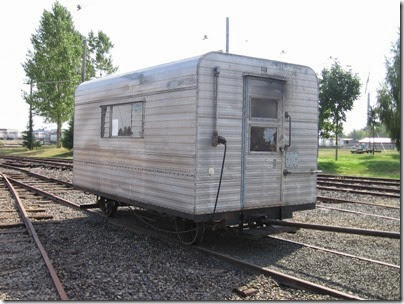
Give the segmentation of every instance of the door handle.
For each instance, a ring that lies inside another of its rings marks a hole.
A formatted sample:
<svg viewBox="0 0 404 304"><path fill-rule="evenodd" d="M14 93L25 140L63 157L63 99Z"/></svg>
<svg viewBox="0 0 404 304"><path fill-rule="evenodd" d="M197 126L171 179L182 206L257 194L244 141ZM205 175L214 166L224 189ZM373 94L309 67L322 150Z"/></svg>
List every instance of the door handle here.
<svg viewBox="0 0 404 304"><path fill-rule="evenodd" d="M289 142L286 146L285 144L284 150L286 151L291 145L292 140L291 135L292 123L292 119L288 112L285 112L285 118L288 118L289 122Z"/></svg>

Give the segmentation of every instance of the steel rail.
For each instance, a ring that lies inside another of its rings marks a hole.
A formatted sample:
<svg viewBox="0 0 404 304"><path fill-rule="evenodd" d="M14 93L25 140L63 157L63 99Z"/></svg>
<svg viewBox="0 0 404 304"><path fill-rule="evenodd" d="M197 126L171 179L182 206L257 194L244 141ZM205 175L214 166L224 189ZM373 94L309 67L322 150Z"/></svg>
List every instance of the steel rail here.
<svg viewBox="0 0 404 304"><path fill-rule="evenodd" d="M66 293L61 282L45 249L40 241L37 233L33 226L32 222L29 218L27 213L17 192L7 177L7 176L0 172L0 173L12 195L17 203L17 206L20 212L23 221L29 233L33 238L36 244L47 267L55 287L61 300L69 300Z"/></svg>
<svg viewBox="0 0 404 304"><path fill-rule="evenodd" d="M42 165L44 165L55 168L66 169L71 170L74 164L70 163L51 160L47 160L46 158L37 158L17 157L8 157L4 158L3 156L3 159L5 159L23 162L27 162L34 163Z"/></svg>
<svg viewBox="0 0 404 304"><path fill-rule="evenodd" d="M333 181L343 183L348 183L367 184L381 185L390 186L400 186L400 182L398 181L377 181L358 179L353 179L355 178L350 179L346 179L334 177L317 177L317 181Z"/></svg>
<svg viewBox="0 0 404 304"><path fill-rule="evenodd" d="M337 208L320 205L316 205L317 208L320 208L332 210L343 212L356 214L361 215L374 217L391 220L400 221L400 218L391 217L378 215L374 214L361 212L352 210Z"/></svg>
<svg viewBox="0 0 404 304"><path fill-rule="evenodd" d="M193 246L191 247L227 260L228 261L232 261L250 269L251 270L260 272L275 278L284 284L291 287L300 288L334 296L345 299L354 300L363 300L362 298L323 286L307 281L267 268L252 264L244 261L240 261L231 257L215 252L208 252L209 250L201 247ZM112 224L131 231L138 233L146 234L165 241L172 241L182 244L176 240L163 235L160 233L151 232L148 230L138 227L137 228L129 227L118 222L114 219L107 218L107 221ZM40 194L45 194L46 192L29 186L15 180L13 181L29 189L34 188L31 190ZM80 206L64 200L69 205L80 208ZM56 197L54 195L47 193L49 198Z"/></svg>
<svg viewBox="0 0 404 304"><path fill-rule="evenodd" d="M45 161L63 163L67 163L69 164L73 162L73 160L72 159L68 159L51 157L36 157L18 156L4 155L0 155L0 159L22 160L24 160L31 161L29 160L38 161Z"/></svg>
<svg viewBox="0 0 404 304"><path fill-rule="evenodd" d="M31 191L46 197L67 206L73 207L81 209L86 207L80 207L86 205L79 205L64 199L60 197L48 192L29 185L27 184L12 178L9 178L10 181L15 184L25 188Z"/></svg>
<svg viewBox="0 0 404 304"><path fill-rule="evenodd" d="M297 222L291 222L279 220L272 220L268 219L264 221L264 223L272 225L287 226L307 229L311 229L315 230L336 232L352 234L380 237L391 238L396 239L400 239L400 233L398 232L384 231L365 229L349 227L331 226L316 224L312 224Z"/></svg>
<svg viewBox="0 0 404 304"><path fill-rule="evenodd" d="M1 164L0 163L0 167L9 168L7 169L17 170L25 173L28 175L42 179L48 181L50 181L70 187L73 187L73 184L69 182L67 182L53 178L49 177L36 173L30 171L22 168L11 166L13 165Z"/></svg>
<svg viewBox="0 0 404 304"><path fill-rule="evenodd" d="M358 201L354 201L341 199L334 198L322 196L317 196L317 200L321 202L325 202L342 203L346 203L361 204L379 207L394 209L400 209L400 207L392 206L387 205L370 203Z"/></svg>
<svg viewBox="0 0 404 304"><path fill-rule="evenodd" d="M367 261L373 263L379 264L385 266L400 269L400 266L398 265L393 264L381 261L358 256L349 254L347 253L321 247L304 243L299 242L290 240L275 236L269 235L266 237L279 240L299 245L306 247L331 253L338 255L344 256L361 260Z"/></svg>
<svg viewBox="0 0 404 304"><path fill-rule="evenodd" d="M266 268L261 267L244 261L237 261L237 263L254 271L259 271L259 272L277 279L286 285L296 288L300 288L345 299L354 300L363 300L362 298L323 286L288 275L281 272ZM148 235L164 241L173 241L182 244L182 243L172 238L166 236L160 233L156 233L140 227L129 227L112 218L107 218L107 221L112 224L131 231ZM45 194L43 190L36 189L25 184L14 180L13 182L16 182L22 186L41 194ZM193 246L191 247L205 252L211 254L207 249L201 247ZM224 255L220 257L225 260L235 262L235 259ZM62 199L64 204L70 205L74 207L79 207L75 204ZM50 198L54 197L58 198L58 203L60 198L50 194L45 195ZM220 253L215 252L214 255L218 257Z"/></svg>
<svg viewBox="0 0 404 304"><path fill-rule="evenodd" d="M87 204L79 205L66 200L58 196L41 189L32 186L25 183L9 177L9 180L11 180L18 185L43 196L56 201L65 205L81 209L89 209L93 208L98 207L98 204ZM24 169L18 168L14 168L13 166L5 165L0 164L0 167L5 166L10 169L14 170L18 170L35 177L47 181L49 181L64 185L69 187L71 189L60 189L64 191L69 190L76 190L73 185L73 184L53 178L34 173Z"/></svg>
<svg viewBox="0 0 404 304"><path fill-rule="evenodd" d="M184 245L221 258L234 263L234 262L253 271L259 271L259 272L272 277L280 281L284 284L291 287L304 289L345 299L354 300L363 300L362 298L323 286L307 281L267 268L262 267L243 261L235 259L229 256L226 256L216 252L210 251L202 247L186 245ZM139 227L127 226L112 218L105 218L108 222L114 225L128 230L134 232L144 234L148 236L154 237L160 240L174 242L181 244L183 244L177 240L159 233ZM73 203L60 198L15 180L11 179L12 182L16 184L38 193L43 194L52 199L55 197L57 202L62 202L67 205L79 208L79 206Z"/></svg>
<svg viewBox="0 0 404 304"><path fill-rule="evenodd" d="M325 174L319 174L316 176L321 177L329 177L336 178L355 179L367 180L376 181L387 181L396 182L400 182L400 179L384 178L367 177L357 176L336 175Z"/></svg>
<svg viewBox="0 0 404 304"><path fill-rule="evenodd" d="M381 191L389 192L394 193L399 193L401 192L400 189L388 188L382 187L368 186L352 184L343 183L339 182L329 181L321 181L317 180L317 185L331 186L342 187L346 187L354 189L370 190Z"/></svg>
<svg viewBox="0 0 404 304"><path fill-rule="evenodd" d="M381 196L397 198L400 198L400 195L388 193L379 192L363 191L350 189L344 188L335 188L331 187L317 186L317 189L323 190L334 191L340 191L354 193L368 195Z"/></svg>
<svg viewBox="0 0 404 304"><path fill-rule="evenodd" d="M137 226L128 226L112 218L107 218L108 222L114 225L127 230L145 235L149 237L153 237L162 241L174 242L214 256L226 261L240 266L253 272L258 272L276 279L283 284L292 288L308 290L314 292L333 296L344 299L353 300L363 300L365 299L324 286L308 281L268 268L263 267L222 254L205 248L200 246L190 245L186 245L174 238Z"/></svg>
<svg viewBox="0 0 404 304"><path fill-rule="evenodd" d="M276 270L265 267L262 267L252 263L246 261L240 260L230 256L198 246L194 246L193 248L213 256L218 257L232 263L234 263L253 271L259 272L272 277L282 282L282 284L295 288L309 290L318 293L325 294L344 299L353 300L364 300L364 299L354 295L346 293L333 289L305 280L283 273Z"/></svg>

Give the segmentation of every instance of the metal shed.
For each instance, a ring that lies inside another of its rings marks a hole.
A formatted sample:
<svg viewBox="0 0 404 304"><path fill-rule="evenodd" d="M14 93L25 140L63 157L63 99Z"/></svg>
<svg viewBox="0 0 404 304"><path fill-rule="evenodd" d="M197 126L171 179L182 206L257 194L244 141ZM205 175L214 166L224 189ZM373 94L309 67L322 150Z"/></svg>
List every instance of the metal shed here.
<svg viewBox="0 0 404 304"><path fill-rule="evenodd" d="M275 61L218 52L212 52L201 56L115 76L111 76L83 83L77 88L75 98L73 184L106 199L145 207L199 222L210 220L215 209L216 217L230 223L239 221L241 213L244 218L263 216L275 218L290 217L291 211L314 208L316 198L316 180L318 145L318 82L314 71L308 67ZM218 190L223 158L224 146L217 143L217 133L227 141L227 149L219 195Z"/></svg>

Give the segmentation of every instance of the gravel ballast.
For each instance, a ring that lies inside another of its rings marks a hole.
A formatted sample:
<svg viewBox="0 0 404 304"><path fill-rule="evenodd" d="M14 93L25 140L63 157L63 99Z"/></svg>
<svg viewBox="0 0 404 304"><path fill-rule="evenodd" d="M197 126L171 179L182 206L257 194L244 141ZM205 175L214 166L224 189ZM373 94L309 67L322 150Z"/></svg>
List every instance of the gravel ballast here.
<svg viewBox="0 0 404 304"><path fill-rule="evenodd" d="M47 223L36 224L38 232L49 254L71 300L223 300L232 299L255 300L331 300L331 297L288 288L265 276L242 271L234 266L196 251L191 247L161 241L113 226L101 217L63 206L53 207L54 220ZM211 249L320 284L372 300L400 300L400 270L356 259L336 255L270 238L252 240L229 233L216 231L207 235L202 245ZM294 234L282 233L275 236L386 262L400 265L400 240L368 236L300 229ZM292 221L400 232L400 221L389 220L326 209L318 209L296 212ZM400 205L399 199L389 199L342 192L319 191L318 195L396 206ZM321 203L326 206L400 218L400 210L362 205ZM74 191L58 194L64 198L79 203L94 203L95 196ZM71 182L71 172L36 168L33 172ZM124 207L116 216L128 217ZM243 296L235 289L247 292Z"/></svg>
<svg viewBox="0 0 404 304"><path fill-rule="evenodd" d="M248 300L278 300L283 299L296 300L330 300L332 297L289 288L279 284L269 277L244 271L222 261L199 252L190 247L175 243L165 242L129 231L109 224L105 218L79 210L51 203L46 203L46 212L53 215L53 220L35 221L34 225L43 244L56 270L70 300L215 300L239 299ZM38 300L57 299L57 296L42 296L44 288L40 288L33 284L37 296L31 298L30 290L25 294L24 288L17 292L8 291L2 298L12 300L19 299ZM80 198L76 191L62 194L64 198L79 202ZM132 211L123 209L117 213L117 217L128 217L127 213ZM50 277L43 273L38 281ZM12 280L23 280L18 274ZM235 291L249 291L242 295Z"/></svg>

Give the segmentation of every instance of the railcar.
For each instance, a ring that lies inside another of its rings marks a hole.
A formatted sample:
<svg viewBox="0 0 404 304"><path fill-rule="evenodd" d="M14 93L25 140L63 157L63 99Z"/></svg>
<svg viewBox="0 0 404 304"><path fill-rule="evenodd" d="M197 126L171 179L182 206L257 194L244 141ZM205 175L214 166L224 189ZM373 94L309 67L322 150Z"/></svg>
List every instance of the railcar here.
<svg viewBox="0 0 404 304"><path fill-rule="evenodd" d="M127 204L153 210L176 217L183 228L191 225L198 231L207 224L238 225L263 223L267 219L282 219L291 217L294 211L315 208L316 193L318 142L318 80L313 70L308 67L276 61L219 52L211 52L200 56L119 75L115 75L82 83L75 92L73 176L73 184L77 187L97 195L100 208L110 217L119 205Z"/></svg>

